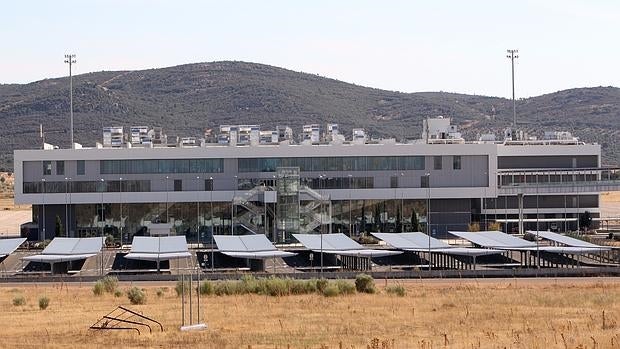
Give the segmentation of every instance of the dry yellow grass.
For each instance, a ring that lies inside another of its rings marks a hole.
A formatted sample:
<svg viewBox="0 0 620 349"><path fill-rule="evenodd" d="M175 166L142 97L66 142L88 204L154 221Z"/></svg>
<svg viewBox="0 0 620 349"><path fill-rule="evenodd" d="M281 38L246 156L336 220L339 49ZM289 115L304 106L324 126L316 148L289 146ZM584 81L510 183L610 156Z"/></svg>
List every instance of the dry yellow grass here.
<svg viewBox="0 0 620 349"><path fill-rule="evenodd" d="M620 283L610 278L603 281L550 280L531 282L521 280L485 281L456 281L440 283L413 281L404 282L408 294L402 298L385 294L344 296L329 298L317 295L274 297L252 295L203 298L203 314L210 328L206 332L180 333L180 302L175 293L171 282L161 299L155 295L159 286L144 286L148 295L148 304L139 306L130 306L126 296L115 298L111 295L96 297L92 295L91 284L63 286L57 284L41 286L24 285L0 287L0 320L2 336L0 347L148 347L264 348L372 348L373 338L378 348L620 348L620 302ZM120 303L162 321L166 329L164 333L143 334L89 331L88 326ZM51 301L48 310L38 310L37 299L42 295L48 296ZM26 306L13 306L12 299L19 295L26 296ZM384 281L378 281L379 290L383 290Z"/></svg>

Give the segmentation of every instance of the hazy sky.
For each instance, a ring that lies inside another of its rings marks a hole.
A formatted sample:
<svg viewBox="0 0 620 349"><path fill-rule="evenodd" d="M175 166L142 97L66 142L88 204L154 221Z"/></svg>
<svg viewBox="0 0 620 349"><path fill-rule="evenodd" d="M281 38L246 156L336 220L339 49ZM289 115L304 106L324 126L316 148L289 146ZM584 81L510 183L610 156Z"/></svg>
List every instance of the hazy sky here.
<svg viewBox="0 0 620 349"><path fill-rule="evenodd" d="M341 0L277 1L156 1L152 0L96 1L54 1L2 0L0 14L0 83L23 83L67 74L62 55L71 51L77 55L76 73L109 70L141 69L217 60L236 60L258 62L330 77L362 85L406 92L429 91L448 91L510 97L510 66L505 49L515 48L520 50L516 71L517 97L537 95L575 87L620 85L620 1L527 1L475 0L459 1L345 1Z"/></svg>

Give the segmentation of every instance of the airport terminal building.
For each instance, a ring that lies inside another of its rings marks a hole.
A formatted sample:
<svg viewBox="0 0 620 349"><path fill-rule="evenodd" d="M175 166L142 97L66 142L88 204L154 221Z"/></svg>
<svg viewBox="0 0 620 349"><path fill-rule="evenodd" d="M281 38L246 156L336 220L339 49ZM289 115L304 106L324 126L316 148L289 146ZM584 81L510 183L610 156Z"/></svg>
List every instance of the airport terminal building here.
<svg viewBox="0 0 620 349"><path fill-rule="evenodd" d="M601 168L601 147L596 144L586 144L564 132L549 132L540 140L508 129L499 141L492 135L484 135L474 141L465 141L448 117L425 120L421 139L397 142L393 139L371 139L360 129L354 129L349 137L341 134L337 125L308 125L296 136L288 126L265 132L256 125L222 125L217 132L206 131L204 139L167 137L160 128L136 127L110 127L104 129L103 142L92 148L84 148L77 144L71 149L59 149L48 144L38 150L15 150L15 204L32 204L33 216L29 233L31 239L49 239L55 236L82 237L112 235L126 244L135 235L186 235L188 242L207 242L211 234L265 234L272 242L289 242L293 233L341 232L354 237L366 232L429 231L433 237L445 237L448 230L465 231L476 221L484 231L492 222L499 223L503 232L522 232L527 229L568 231L579 229L579 217L587 211L594 218L599 216L599 186L579 185L599 181L611 175Z"/></svg>

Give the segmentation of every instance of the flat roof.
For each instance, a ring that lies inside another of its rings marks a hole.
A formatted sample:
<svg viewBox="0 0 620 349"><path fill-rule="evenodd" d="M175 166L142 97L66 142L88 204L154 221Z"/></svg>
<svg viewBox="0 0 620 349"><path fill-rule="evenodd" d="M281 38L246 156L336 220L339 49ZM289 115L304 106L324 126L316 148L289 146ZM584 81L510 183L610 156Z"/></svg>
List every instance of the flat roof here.
<svg viewBox="0 0 620 349"><path fill-rule="evenodd" d="M378 249L368 249L353 240L342 233L334 233L330 234L292 234L300 243L310 250L316 252L320 252L339 255L367 257L378 257L401 254L403 251L394 251Z"/></svg>
<svg viewBox="0 0 620 349"><path fill-rule="evenodd" d="M496 254L503 253L503 251L490 249L454 247L442 241L420 232L408 232L406 233L370 233L374 236L384 241L394 247L403 250L417 252L422 252L441 253L457 255L476 256Z"/></svg>
<svg viewBox="0 0 620 349"><path fill-rule="evenodd" d="M296 255L295 253L278 250L267 238L266 235L258 234L256 235L240 235L236 236L224 235L215 235L213 236L219 251L224 254L233 257L239 258L262 259L285 257Z"/></svg>
<svg viewBox="0 0 620 349"><path fill-rule="evenodd" d="M191 257L191 254L188 249L186 238L185 236L148 237L140 236L134 236L130 252L123 258L138 260L157 261Z"/></svg>
<svg viewBox="0 0 620 349"><path fill-rule="evenodd" d="M105 237L77 238L71 238L55 237L40 254L36 255L23 257L23 260L48 263L53 263L85 259L96 255L101 252L104 242Z"/></svg>

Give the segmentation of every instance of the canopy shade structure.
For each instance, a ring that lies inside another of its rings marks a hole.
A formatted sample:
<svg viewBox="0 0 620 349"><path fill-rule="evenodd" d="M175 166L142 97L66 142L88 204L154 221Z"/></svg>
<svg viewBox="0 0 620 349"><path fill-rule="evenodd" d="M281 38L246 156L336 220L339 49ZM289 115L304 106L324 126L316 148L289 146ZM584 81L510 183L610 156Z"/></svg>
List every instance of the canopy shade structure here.
<svg viewBox="0 0 620 349"><path fill-rule="evenodd" d="M541 246L533 242L522 239L497 231L473 232L455 232L451 231L448 233L467 240L477 245L485 247L503 250L526 251L539 251L562 254L586 254L601 251L601 247L556 246Z"/></svg>
<svg viewBox="0 0 620 349"><path fill-rule="evenodd" d="M86 259L96 255L101 252L104 241L104 237L80 238L64 238L58 237L53 239L45 249L40 254L31 256L23 257L22 260L47 263L54 263Z"/></svg>
<svg viewBox="0 0 620 349"><path fill-rule="evenodd" d="M348 256L371 257L381 257L400 254L403 252L377 249L368 249L341 233L333 233L331 234L292 234L300 243L310 250L317 252Z"/></svg>
<svg viewBox="0 0 620 349"><path fill-rule="evenodd" d="M477 245L487 248L493 248L507 250L521 250L536 249L537 247L536 243L519 238L497 231L466 232L450 231L448 232L453 235L469 241Z"/></svg>
<svg viewBox="0 0 620 349"><path fill-rule="evenodd" d="M26 239L27 238L12 238L10 239L0 239L0 258L2 258L14 252Z"/></svg>
<svg viewBox="0 0 620 349"><path fill-rule="evenodd" d="M604 250L611 250L611 247L597 245L589 242L567 236L552 232L548 231L526 231L529 233L557 243L571 247L577 247L589 249L594 249L599 251Z"/></svg>
<svg viewBox="0 0 620 349"><path fill-rule="evenodd" d="M184 258L188 258L192 256L188 249L185 236L148 237L138 236L134 236L130 252L123 257L129 259L151 261L157 261Z"/></svg>
<svg viewBox="0 0 620 349"><path fill-rule="evenodd" d="M219 251L224 254L229 256L239 258L262 259L289 257L297 254L288 252L278 250L267 238L265 235L260 234L256 235L242 235L238 236L222 235L214 235L214 238Z"/></svg>
<svg viewBox="0 0 620 349"><path fill-rule="evenodd" d="M422 232L410 232L406 233L370 233L374 236L384 241L395 248L407 251L420 252L430 252L469 256L477 256L497 254L503 253L503 251L490 249L454 247L440 240L430 237Z"/></svg>

